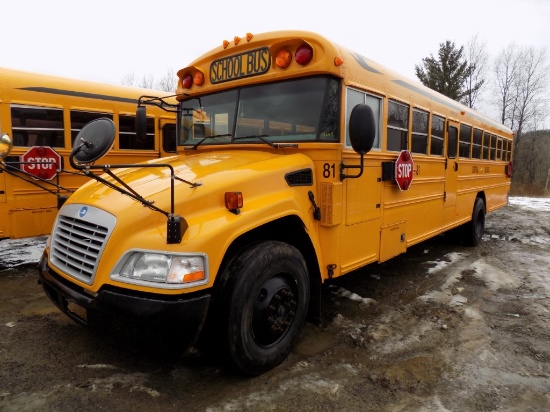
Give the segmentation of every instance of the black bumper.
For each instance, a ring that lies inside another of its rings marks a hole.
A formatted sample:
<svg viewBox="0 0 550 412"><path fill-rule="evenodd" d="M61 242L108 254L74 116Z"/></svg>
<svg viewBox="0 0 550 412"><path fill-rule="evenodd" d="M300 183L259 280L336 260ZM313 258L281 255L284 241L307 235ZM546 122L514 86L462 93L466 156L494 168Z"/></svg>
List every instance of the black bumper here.
<svg viewBox="0 0 550 412"><path fill-rule="evenodd" d="M124 291L108 290L103 290L93 297L85 293L77 286L64 279L47 265L47 253L43 254L39 266L39 281L47 295L59 309L77 323L86 326L90 326L96 329L109 329L109 333L121 331L127 332L133 330L142 335L144 331L148 330L153 334L165 332L177 335L180 346L193 344L200 332L205 320L211 296L207 294L191 297L164 297L160 295L133 295ZM75 307L84 310L74 310Z"/></svg>

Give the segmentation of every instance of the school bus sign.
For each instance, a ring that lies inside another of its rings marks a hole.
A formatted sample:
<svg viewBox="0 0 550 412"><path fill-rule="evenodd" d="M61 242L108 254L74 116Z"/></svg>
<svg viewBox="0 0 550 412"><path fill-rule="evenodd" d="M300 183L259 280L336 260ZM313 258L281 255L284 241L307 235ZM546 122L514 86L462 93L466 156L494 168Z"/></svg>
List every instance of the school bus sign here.
<svg viewBox="0 0 550 412"><path fill-rule="evenodd" d="M413 175L414 165L411 153L407 150L400 151L400 153L395 163L395 180L400 190L408 190L411 184L413 179Z"/></svg>
<svg viewBox="0 0 550 412"><path fill-rule="evenodd" d="M33 176L33 178L38 179L51 180L57 175L57 171L61 169L61 157L55 150L48 146L32 146L26 153L21 156L21 166L24 171Z"/></svg>

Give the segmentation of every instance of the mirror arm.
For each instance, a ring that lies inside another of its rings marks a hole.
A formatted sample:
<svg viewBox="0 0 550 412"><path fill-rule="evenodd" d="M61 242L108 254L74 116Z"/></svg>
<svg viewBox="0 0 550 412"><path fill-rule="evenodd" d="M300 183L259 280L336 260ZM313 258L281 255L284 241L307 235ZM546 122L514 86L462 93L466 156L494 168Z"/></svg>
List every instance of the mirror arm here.
<svg viewBox="0 0 550 412"><path fill-rule="evenodd" d="M343 161L341 162L340 167L341 167L340 174L340 180L342 181L346 178L358 178L362 176L364 169L364 153L360 153L360 165L345 165ZM359 173L355 175L348 175L344 173L345 168L346 169L360 169Z"/></svg>
<svg viewBox="0 0 550 412"><path fill-rule="evenodd" d="M138 102L138 107L142 107L146 105L150 105L158 107L163 110L167 112L178 113L178 105L176 105L166 102L165 99L171 97L175 97L179 95L164 96L166 97L147 96L145 95L139 97Z"/></svg>

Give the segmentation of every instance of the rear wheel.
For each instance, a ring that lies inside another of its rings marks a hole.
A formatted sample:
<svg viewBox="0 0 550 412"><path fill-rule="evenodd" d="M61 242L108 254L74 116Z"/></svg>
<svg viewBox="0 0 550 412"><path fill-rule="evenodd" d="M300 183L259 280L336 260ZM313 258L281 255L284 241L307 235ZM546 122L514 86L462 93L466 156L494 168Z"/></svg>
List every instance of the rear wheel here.
<svg viewBox="0 0 550 412"><path fill-rule="evenodd" d="M480 244L484 233L485 215L485 205L483 199L478 197L475 201L472 216L472 220L464 226L464 244L471 246L476 246Z"/></svg>
<svg viewBox="0 0 550 412"><path fill-rule="evenodd" d="M306 264L300 252L289 244L273 241L265 241L251 247L235 259L228 268L232 286L227 301L227 322L225 326L228 352L230 360L241 372L250 375L258 375L280 364L290 353L299 336L305 321L310 297L309 281Z"/></svg>

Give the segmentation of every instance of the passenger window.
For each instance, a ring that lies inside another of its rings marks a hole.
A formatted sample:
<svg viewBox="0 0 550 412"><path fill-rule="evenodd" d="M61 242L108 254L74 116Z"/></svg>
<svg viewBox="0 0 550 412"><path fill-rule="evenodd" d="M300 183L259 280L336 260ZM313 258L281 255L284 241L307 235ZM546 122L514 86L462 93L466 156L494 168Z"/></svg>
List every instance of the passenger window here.
<svg viewBox="0 0 550 412"><path fill-rule="evenodd" d="M495 135L491 135L491 152L490 159L492 160L496 160L497 156L497 136Z"/></svg>
<svg viewBox="0 0 550 412"><path fill-rule="evenodd" d="M482 158L488 160L490 159L490 152L491 138L490 133L486 132L484 132L483 143L483 151Z"/></svg>
<svg viewBox="0 0 550 412"><path fill-rule="evenodd" d="M113 119L113 115L109 113L93 112L82 111L76 110L70 110L71 134L71 142L73 142L77 135L83 127L85 125L91 121L102 117L106 118Z"/></svg>
<svg viewBox="0 0 550 412"><path fill-rule="evenodd" d="M177 138L176 129L176 125L171 123L163 125L162 132L163 137L162 141L164 151L169 152L176 152L176 136Z"/></svg>
<svg viewBox="0 0 550 412"><path fill-rule="evenodd" d="M415 109L413 112L412 139L411 152L418 153L427 154L428 144L428 122L429 116L427 112L422 111Z"/></svg>
<svg viewBox="0 0 550 412"><path fill-rule="evenodd" d="M498 137L497 140L497 145L496 160L501 160L503 156L502 153L502 144L503 142L501 137Z"/></svg>
<svg viewBox="0 0 550 412"><path fill-rule="evenodd" d="M381 98L349 88L347 90L346 115L346 125L353 109L358 104L367 104L373 111L376 127L375 140L374 138L373 148L380 149L380 134L381 112ZM346 126L346 147L350 147L351 146L348 127Z"/></svg>
<svg viewBox="0 0 550 412"><path fill-rule="evenodd" d="M474 129L473 139L472 154L472 158L478 159L482 159L481 158L482 138L483 134L482 130L478 129Z"/></svg>
<svg viewBox="0 0 550 412"><path fill-rule="evenodd" d="M432 118L431 135L430 150L430 154L432 155L443 156L444 140L444 129L445 119L441 117L434 115Z"/></svg>
<svg viewBox="0 0 550 412"><path fill-rule="evenodd" d="M48 108L35 106L26 106L14 105L11 107L12 129L14 146L24 146L28 147L37 146L47 146L59 148L65 147L64 138L63 109Z"/></svg>
<svg viewBox="0 0 550 412"><path fill-rule="evenodd" d="M149 117L147 118L146 129L146 136L144 140L139 140L137 137L135 125L135 116L119 115L119 148L122 149L147 150L155 150L154 118Z"/></svg>
<svg viewBox="0 0 550 412"><path fill-rule="evenodd" d="M470 158L470 150L471 142L472 126L462 125L460 127L459 157L466 158Z"/></svg>
<svg viewBox="0 0 550 412"><path fill-rule="evenodd" d="M409 106L392 101L388 101L388 119L387 142L387 151L399 151L408 149Z"/></svg>

